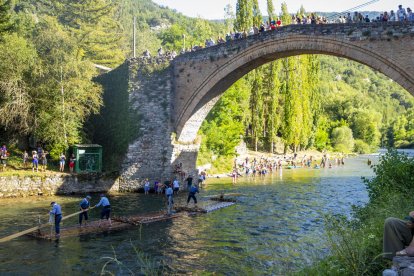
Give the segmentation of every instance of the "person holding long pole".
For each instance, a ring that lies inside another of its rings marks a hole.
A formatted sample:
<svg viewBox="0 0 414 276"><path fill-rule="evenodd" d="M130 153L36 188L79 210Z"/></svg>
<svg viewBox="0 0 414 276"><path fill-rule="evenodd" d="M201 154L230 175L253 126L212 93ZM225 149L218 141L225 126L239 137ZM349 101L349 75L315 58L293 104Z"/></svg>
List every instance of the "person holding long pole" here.
<svg viewBox="0 0 414 276"><path fill-rule="evenodd" d="M100 228L101 222L105 217L107 221L108 221L110 226L112 225L110 217L111 208L110 203L107 197L103 194L100 195L101 198L98 204L94 206L95 207L93 208L102 206L103 208L101 212L101 215L100 220L98 225Z"/></svg>
<svg viewBox="0 0 414 276"><path fill-rule="evenodd" d="M60 223L62 219L62 215L61 206L55 202L51 202L52 209L50 212L50 214L54 216L55 228L55 237L58 238L60 237Z"/></svg>
<svg viewBox="0 0 414 276"><path fill-rule="evenodd" d="M82 227L82 222L84 217L85 221L85 225L87 224L88 216L88 211L90 206L90 202L91 196L87 195L85 198L84 197L80 203L80 210L83 211L83 212L79 214L79 226Z"/></svg>

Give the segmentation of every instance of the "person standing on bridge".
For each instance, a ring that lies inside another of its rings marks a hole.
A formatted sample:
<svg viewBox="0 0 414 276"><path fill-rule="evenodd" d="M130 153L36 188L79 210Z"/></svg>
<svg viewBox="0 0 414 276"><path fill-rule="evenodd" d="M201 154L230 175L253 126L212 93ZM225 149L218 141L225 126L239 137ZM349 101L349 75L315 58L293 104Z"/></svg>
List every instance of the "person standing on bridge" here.
<svg viewBox="0 0 414 276"><path fill-rule="evenodd" d="M61 206L55 202L51 202L52 209L50 212L50 216L54 218L55 230L55 234L56 238L59 238L60 236L60 223L62 219L62 215Z"/></svg>
<svg viewBox="0 0 414 276"><path fill-rule="evenodd" d="M101 224L101 222L105 217L107 221L108 221L110 226L112 225L110 217L111 207L110 203L107 197L103 194L100 195L101 198L98 204L93 207L98 207L102 206L103 208L101 212L101 216L98 226L99 228Z"/></svg>
<svg viewBox="0 0 414 276"><path fill-rule="evenodd" d="M402 7L402 5L397 6L400 8L397 11L397 18L399 22L402 22L406 20L406 12L405 8Z"/></svg>
<svg viewBox="0 0 414 276"><path fill-rule="evenodd" d="M83 212L79 214L79 226L82 227L82 221L84 217L85 219L85 225L87 224L88 216L88 211L90 206L90 202L91 196L87 195L85 198L84 197L80 203L80 210L83 211Z"/></svg>

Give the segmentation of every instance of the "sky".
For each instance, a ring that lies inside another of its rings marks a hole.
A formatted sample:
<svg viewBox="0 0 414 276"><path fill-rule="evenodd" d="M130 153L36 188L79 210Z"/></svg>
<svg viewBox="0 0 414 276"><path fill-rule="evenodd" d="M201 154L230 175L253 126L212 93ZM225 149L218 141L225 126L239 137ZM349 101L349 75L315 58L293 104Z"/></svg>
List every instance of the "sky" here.
<svg viewBox="0 0 414 276"><path fill-rule="evenodd" d="M234 10L237 0L153 0L154 2L163 6L167 6L191 17L201 17L205 19L224 19L224 7L230 3ZM303 5L306 11L337 12L345 11L365 3L370 2L370 0L328 0L285 0L288 6L289 12L294 13ZM405 8L409 7L414 8L414 1L410 0L380 0L377 2L361 9L364 11L384 11L397 10L400 3ZM259 5L261 8L263 14L266 15L266 0L259 0ZM280 12L280 0L273 0L276 12Z"/></svg>

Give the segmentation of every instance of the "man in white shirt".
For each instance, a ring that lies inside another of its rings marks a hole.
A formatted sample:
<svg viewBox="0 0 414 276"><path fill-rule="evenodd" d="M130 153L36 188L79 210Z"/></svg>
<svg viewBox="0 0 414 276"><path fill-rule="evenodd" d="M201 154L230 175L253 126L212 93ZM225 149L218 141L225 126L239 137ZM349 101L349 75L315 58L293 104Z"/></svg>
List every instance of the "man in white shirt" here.
<svg viewBox="0 0 414 276"><path fill-rule="evenodd" d="M402 22L403 21L406 19L406 10L401 6L403 5L399 5L399 9L397 11L397 15L398 21Z"/></svg>

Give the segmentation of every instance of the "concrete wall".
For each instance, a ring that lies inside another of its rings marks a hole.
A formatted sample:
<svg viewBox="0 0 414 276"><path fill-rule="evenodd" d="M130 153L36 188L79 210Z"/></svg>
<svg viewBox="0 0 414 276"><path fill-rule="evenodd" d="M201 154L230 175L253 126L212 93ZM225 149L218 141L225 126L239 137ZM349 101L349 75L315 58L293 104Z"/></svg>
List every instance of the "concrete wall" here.
<svg viewBox="0 0 414 276"><path fill-rule="evenodd" d="M103 177L99 175L92 175L88 176L84 175L79 176L75 176L63 174L54 174L52 175L45 175L29 177L10 176L8 177L0 177L0 198L17 197L23 197L43 195L70 194L82 194L94 192L114 192L119 191L119 183L113 179Z"/></svg>

